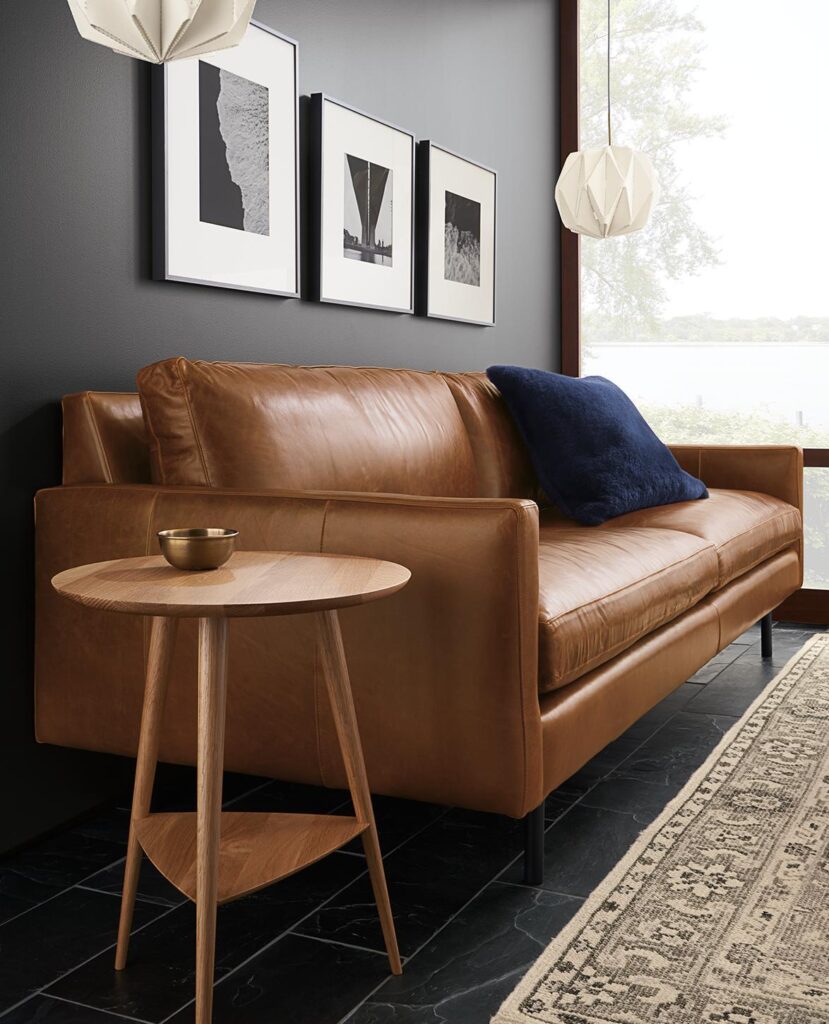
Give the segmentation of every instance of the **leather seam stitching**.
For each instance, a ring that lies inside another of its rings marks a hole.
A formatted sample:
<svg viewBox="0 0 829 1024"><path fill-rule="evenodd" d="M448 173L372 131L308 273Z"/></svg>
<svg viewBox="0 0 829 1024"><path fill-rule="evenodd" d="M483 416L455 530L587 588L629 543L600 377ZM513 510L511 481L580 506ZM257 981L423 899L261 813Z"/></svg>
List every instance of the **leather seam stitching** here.
<svg viewBox="0 0 829 1024"><path fill-rule="evenodd" d="M323 786L327 787L327 783L321 736L321 726L319 672L320 657L319 646L318 625L315 620L313 680L315 738L319 775ZM325 529L330 501L327 500L324 505L320 532L319 551L323 553Z"/></svg>
<svg viewBox="0 0 829 1024"><path fill-rule="evenodd" d="M175 364L175 371L181 384L188 417L195 446L198 452L206 484L209 488L212 484L206 462L202 445L198 433L196 429L188 387L180 371L180 364L181 360L177 360Z"/></svg>
<svg viewBox="0 0 829 1024"><path fill-rule="evenodd" d="M286 491L279 489L248 489L212 487L207 488L203 485L189 485L173 484L164 486L164 492L179 494L209 494L266 499L270 498L289 501L318 501L330 503L339 501L386 505L403 508L473 512L520 513L538 505L531 499L505 499L490 501L482 499L447 499L445 503L417 500L417 495L394 495L391 501L385 496L374 501L374 496L357 492L328 493L306 490ZM161 489L158 483L123 483L107 485L98 482L90 484L65 484L43 490L62 489L76 487L117 486L123 489L134 489L140 492L149 489Z"/></svg>
<svg viewBox="0 0 829 1024"><path fill-rule="evenodd" d="M160 484L166 485L165 469L160 452L160 442L154 427L149 407L147 403L139 394L139 399L141 406L145 429L151 442L149 446L151 457L151 468L155 468L160 477Z"/></svg>
<svg viewBox="0 0 829 1024"><path fill-rule="evenodd" d="M91 400L88 393L86 393L84 403L87 415L93 435L98 453L104 472L106 479L106 483L111 484L114 482L111 469L101 437L97 421L92 406Z"/></svg>
<svg viewBox="0 0 829 1024"><path fill-rule="evenodd" d="M518 679L519 706L521 714L522 752L523 758L521 807L526 806L527 792L528 745L527 726L524 704L524 692L523 683L524 673L522 617L521 612L521 595L523 591L521 575L522 571L522 566L520 554L520 517L518 509L513 509L516 541L516 553L518 554L516 579L517 583L516 592L516 600L518 624L518 666L519 670Z"/></svg>

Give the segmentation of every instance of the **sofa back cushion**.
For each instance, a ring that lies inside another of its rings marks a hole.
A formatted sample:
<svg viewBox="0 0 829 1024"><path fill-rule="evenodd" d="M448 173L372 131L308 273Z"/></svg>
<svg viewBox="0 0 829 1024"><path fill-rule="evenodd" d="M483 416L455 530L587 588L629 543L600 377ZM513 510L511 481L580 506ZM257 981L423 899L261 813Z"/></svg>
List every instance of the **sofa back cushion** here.
<svg viewBox="0 0 829 1024"><path fill-rule="evenodd" d="M464 372L442 374L454 397L467 431L475 462L477 474L477 496L527 498L538 501L542 499L529 453L519 434L514 421L500 393L483 372Z"/></svg>
<svg viewBox="0 0 829 1024"><path fill-rule="evenodd" d="M448 496L475 496L478 492L478 472L469 437L453 393L441 375L407 370L335 366L314 367L194 361L176 357L144 368L137 376L155 481L163 484L255 489L366 491Z"/></svg>

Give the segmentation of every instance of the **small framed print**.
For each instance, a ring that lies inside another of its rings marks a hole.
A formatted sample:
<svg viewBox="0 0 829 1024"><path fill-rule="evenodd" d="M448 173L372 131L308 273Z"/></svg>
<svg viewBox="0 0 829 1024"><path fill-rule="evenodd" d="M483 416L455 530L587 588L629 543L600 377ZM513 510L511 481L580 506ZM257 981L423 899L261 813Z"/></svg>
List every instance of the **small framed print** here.
<svg viewBox="0 0 829 1024"><path fill-rule="evenodd" d="M312 95L312 197L314 208L312 235L315 241L313 293L321 301L407 313L413 312L414 165L416 143L412 134L322 94Z"/></svg>
<svg viewBox="0 0 829 1024"><path fill-rule="evenodd" d="M153 70L153 275L156 279L179 281L293 297L299 294L298 111L298 43L256 22L251 23L240 45L202 58L172 62Z"/></svg>
<svg viewBox="0 0 829 1024"><path fill-rule="evenodd" d="M496 209L497 173L426 140L418 145L418 311L427 316L491 326L495 323L496 265Z"/></svg>

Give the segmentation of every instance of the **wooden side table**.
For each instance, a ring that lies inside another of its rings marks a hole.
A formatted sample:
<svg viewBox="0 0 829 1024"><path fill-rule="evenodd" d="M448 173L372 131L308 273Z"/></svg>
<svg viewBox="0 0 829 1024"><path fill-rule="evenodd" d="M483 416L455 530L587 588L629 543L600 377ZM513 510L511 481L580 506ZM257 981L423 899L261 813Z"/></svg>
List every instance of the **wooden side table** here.
<svg viewBox="0 0 829 1024"><path fill-rule="evenodd" d="M367 558L282 552L238 552L219 570L197 573L176 571L159 556L124 559L77 567L54 576L55 591L86 606L153 617L144 696L115 965L120 970L125 966L143 848L158 869L197 906L196 1024L207 1024L211 1019L217 905L259 889L314 862L361 835L392 973L402 971L336 609L382 598L401 589L410 579L410 571L396 564ZM221 812L225 717L228 619L233 617L282 615L316 613L322 665L356 816ZM166 690L178 618L199 618L197 813L149 814L158 753Z"/></svg>

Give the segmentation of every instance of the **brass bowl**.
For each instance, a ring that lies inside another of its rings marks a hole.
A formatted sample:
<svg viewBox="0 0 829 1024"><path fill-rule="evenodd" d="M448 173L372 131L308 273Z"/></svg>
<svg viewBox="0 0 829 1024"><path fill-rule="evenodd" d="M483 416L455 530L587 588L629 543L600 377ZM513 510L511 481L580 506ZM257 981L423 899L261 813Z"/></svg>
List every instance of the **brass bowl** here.
<svg viewBox="0 0 829 1024"><path fill-rule="evenodd" d="M157 534L162 555L175 568L187 571L203 571L216 569L227 562L234 550L238 531L230 529L215 528L164 529Z"/></svg>

